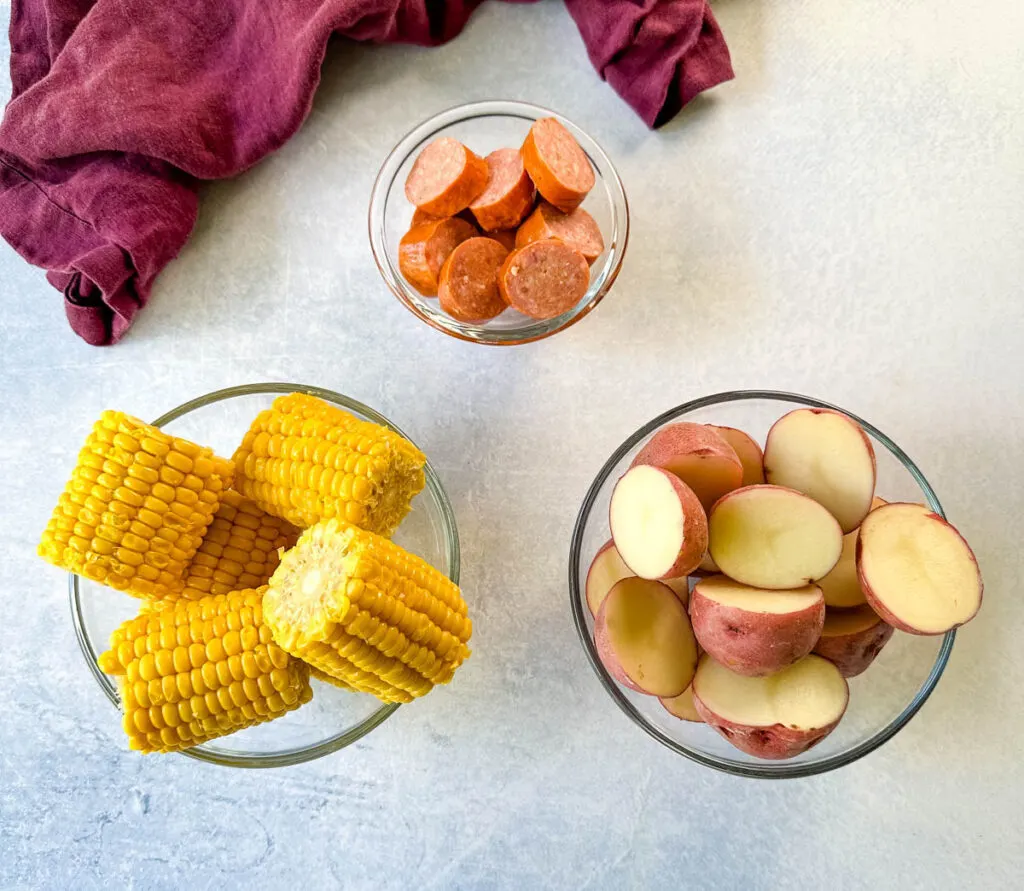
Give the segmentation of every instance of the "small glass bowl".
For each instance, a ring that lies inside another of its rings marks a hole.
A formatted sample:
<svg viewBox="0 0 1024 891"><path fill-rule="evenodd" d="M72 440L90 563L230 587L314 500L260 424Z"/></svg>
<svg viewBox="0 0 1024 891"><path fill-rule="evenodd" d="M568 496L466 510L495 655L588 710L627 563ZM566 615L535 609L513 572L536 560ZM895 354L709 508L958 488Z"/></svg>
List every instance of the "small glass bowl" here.
<svg viewBox="0 0 1024 891"><path fill-rule="evenodd" d="M905 726L928 698L943 672L955 641L955 631L931 638L896 632L865 674L849 679L851 701L839 726L817 746L787 761L764 761L738 751L707 725L680 720L667 712L656 697L639 694L617 683L602 666L593 639L593 621L585 597L586 575L593 557L609 537L608 506L613 487L648 437L667 424L681 420L740 428L763 444L769 427L784 413L800 407L832 408L857 421L872 439L877 459L877 493L885 499L927 503L938 515L944 515L937 497L924 476L902 449L874 426L834 405L799 395L770 391L734 391L707 396L668 410L633 433L609 458L590 487L578 515L572 537L569 564L570 603L576 627L592 668L613 700L640 728L670 749L701 764L736 775L761 778L807 777L845 766L879 747Z"/></svg>
<svg viewBox="0 0 1024 891"><path fill-rule="evenodd" d="M181 753L200 760L231 767L260 768L284 766L310 761L350 745L384 722L399 706L386 704L369 695L348 692L313 679L314 700L279 719L220 738ZM334 392L316 387L284 383L260 383L218 390L179 406L152 422L165 431L214 448L218 454L230 457L254 417L279 395L299 391L313 395L406 436L398 427L368 406ZM121 708L114 680L97 667L97 656L105 649L111 632L123 621L137 615L141 601L72 573L69 577L69 592L72 620L87 666L113 706ZM458 584L460 568L459 540L453 509L433 468L425 467L426 485L393 540L417 554Z"/></svg>
<svg viewBox="0 0 1024 891"><path fill-rule="evenodd" d="M618 275L627 244L629 225L628 204L622 183L607 155L591 137L563 116L542 107L516 101L494 100L461 105L443 112L422 123L403 138L385 160L373 187L369 208L369 236L374 259L388 287L407 308L427 324L454 337L479 344L504 345L524 344L550 336L579 321L601 301ZM589 289L576 307L549 320L533 320L510 309L484 324L457 322L441 310L436 299L423 297L406 282L399 269L398 248L415 209L404 196L404 183L422 146L442 135L458 139L481 157L500 147L519 147L535 119L554 116L570 131L587 154L595 171L595 185L582 205L599 224L607 248L592 265Z"/></svg>

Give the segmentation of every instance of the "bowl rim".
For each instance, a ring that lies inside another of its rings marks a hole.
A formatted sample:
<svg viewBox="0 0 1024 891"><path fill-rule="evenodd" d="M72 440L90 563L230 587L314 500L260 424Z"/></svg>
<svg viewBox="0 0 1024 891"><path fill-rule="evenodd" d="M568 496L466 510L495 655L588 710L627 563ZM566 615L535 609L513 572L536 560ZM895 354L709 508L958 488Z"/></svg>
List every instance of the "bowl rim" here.
<svg viewBox="0 0 1024 891"><path fill-rule="evenodd" d="M923 474L902 448L876 427L854 414L828 402L790 392L767 390L733 390L713 394L683 403L662 413L640 427L618 447L604 464L589 487L576 518L571 540L568 571L571 609L576 630L591 667L607 692L626 715L650 736L674 752L700 764L729 774L760 779L786 779L807 777L828 772L850 764L880 747L906 725L920 709L933 691L947 664L956 636L955 630L946 632L931 671L919 690L897 717L866 739L846 750L818 761L793 763L778 761L745 764L694 750L676 741L650 723L625 695L601 663L587 625L579 579L581 554L584 531L600 490L623 457L645 438L669 422L706 407L748 400L766 400L801 404L807 407L831 409L844 414L859 424L893 454L919 485L933 511L946 518L936 494Z"/></svg>
<svg viewBox="0 0 1024 891"><path fill-rule="evenodd" d="M400 703L382 703L374 712L358 724L314 745L294 747L271 753L232 754L217 749L206 744L176 753L201 761L223 766L255 769L288 766L312 761L351 745L387 720L399 707ZM228 387L216 390L183 403L161 415L152 424L159 427L200 408L241 396L302 392L318 397L388 428L411 442L416 443L395 424L379 412L359 401L325 388L285 382L265 382ZM115 686L109 677L100 670L96 662L97 656L85 626L78 575L69 572L68 581L69 604L75 632L83 657L94 678L110 702L120 711L120 700ZM427 489L440 510L449 567L448 576L455 584L459 584L461 551L454 510L436 472L428 461L424 468Z"/></svg>
<svg viewBox="0 0 1024 891"><path fill-rule="evenodd" d="M368 212L368 231L371 250L376 265L387 287L403 306L432 328L462 341L489 346L512 346L536 342L568 329L590 313L604 298L619 275L629 240L629 206L625 188L613 163L595 139L567 117L549 108L517 100L489 99L452 106L430 117L407 132L387 155L373 183ZM530 120L546 117L555 117L575 136L611 191L613 241L617 247L605 269L600 272L605 277L588 302L554 319L563 319L558 324L546 327L551 320L532 320L530 327L540 328L534 333L519 335L486 329L482 326L452 321L448 324L423 311L407 292L399 272L394 267L386 250L386 239L383 232L386 206L401 166L412 153L441 130L460 123L487 116L517 117Z"/></svg>

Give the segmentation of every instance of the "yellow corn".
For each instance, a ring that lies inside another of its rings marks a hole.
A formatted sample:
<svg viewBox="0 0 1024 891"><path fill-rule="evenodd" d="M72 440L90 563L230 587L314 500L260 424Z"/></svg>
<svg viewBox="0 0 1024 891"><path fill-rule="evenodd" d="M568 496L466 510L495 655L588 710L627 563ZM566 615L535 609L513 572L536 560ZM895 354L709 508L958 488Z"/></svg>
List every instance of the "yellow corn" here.
<svg viewBox="0 0 1024 891"><path fill-rule="evenodd" d="M313 693L308 683L309 668L276 645L261 612L265 587L209 596L197 601L180 601L123 623L111 636L110 649L98 657L99 668L109 674L121 676L121 696L124 713L123 724L131 749L147 752L166 752L188 748L247 727L273 720L309 701Z"/></svg>
<svg viewBox="0 0 1024 891"><path fill-rule="evenodd" d="M470 652L466 644L473 628L458 586L427 563L384 538L334 519L310 527L283 557L270 582L264 601L264 616L280 646L322 673L344 682L354 690L371 693L386 701L407 702L430 691L435 683L447 683Z"/></svg>
<svg viewBox="0 0 1024 891"><path fill-rule="evenodd" d="M180 598L197 600L209 594L218 594L265 585L279 563L279 549L291 548L301 532L286 521L266 513L244 496L230 490L225 492L220 506L187 570Z"/></svg>
<svg viewBox="0 0 1024 891"><path fill-rule="evenodd" d="M279 398L254 421L233 458L236 472L235 488L267 512L304 528L326 519L336 518L388 537L409 511L410 500L423 488L425 457L416 447L397 434L377 424L360 419L317 398L296 392Z"/></svg>
<svg viewBox="0 0 1024 891"><path fill-rule="evenodd" d="M107 410L96 423L79 455L72 475L43 534L38 552L43 558L60 567L138 597L156 598L181 591L186 567L192 559L230 481L233 470L231 463L216 457L211 450L167 434L128 415Z"/></svg>

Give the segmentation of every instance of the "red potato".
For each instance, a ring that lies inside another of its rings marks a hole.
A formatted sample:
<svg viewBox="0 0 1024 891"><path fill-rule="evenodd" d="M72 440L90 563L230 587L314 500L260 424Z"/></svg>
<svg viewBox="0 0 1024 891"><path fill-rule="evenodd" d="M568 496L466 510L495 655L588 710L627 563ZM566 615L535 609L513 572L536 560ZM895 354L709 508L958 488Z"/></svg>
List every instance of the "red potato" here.
<svg viewBox="0 0 1024 891"><path fill-rule="evenodd" d="M823 578L834 568L841 555L843 536L837 520L816 501L794 490L772 485L756 485L738 489L725 495L715 504L709 519L709 551L722 572L735 580L754 587L772 589L798 588Z"/></svg>
<svg viewBox="0 0 1024 891"><path fill-rule="evenodd" d="M692 683L683 693L676 697L667 698L663 697L659 700L664 708L672 715L682 720L697 723L703 723L703 719L697 711L694 702Z"/></svg>
<svg viewBox="0 0 1024 891"><path fill-rule="evenodd" d="M827 607L846 608L856 607L866 602L857 574L856 563L856 544L860 529L848 533L844 536L841 556L834 569L817 583L822 589ZM876 496L871 503L872 510L887 502Z"/></svg>
<svg viewBox="0 0 1024 891"><path fill-rule="evenodd" d="M864 604L852 609L827 609L822 634L814 648L813 652L833 662L845 678L857 676L867 669L891 637L895 629L886 623L868 606Z"/></svg>
<svg viewBox="0 0 1024 891"><path fill-rule="evenodd" d="M868 603L882 619L899 630L922 635L942 634L967 622L979 612L983 595L983 584L976 559L968 544L954 527L925 505L892 502L870 512L861 526L857 542L856 559L859 581Z"/></svg>
<svg viewBox="0 0 1024 891"><path fill-rule="evenodd" d="M787 590L764 590L740 584L722 574L698 581L691 595L690 616L694 633L701 648L724 666L737 673L750 676L766 676L789 666L812 651L821 633L826 612L821 590L813 585Z"/></svg>
<svg viewBox="0 0 1024 891"><path fill-rule="evenodd" d="M651 465L665 469L676 475L694 491L705 510L708 514L716 501L728 492L738 488L742 480L743 468L735 451L716 432L705 425L686 422L669 424L656 432L635 457L631 466Z"/></svg>
<svg viewBox="0 0 1024 891"><path fill-rule="evenodd" d="M622 559L612 540L609 540L599 549L589 568L585 584L585 596L592 615L596 616L606 595L617 582L635 575ZM689 598L688 578L684 578L663 580L663 584L671 588L686 608Z"/></svg>
<svg viewBox="0 0 1024 891"><path fill-rule="evenodd" d="M827 409L810 408L791 411L778 420L769 431L764 450L765 479L768 483L790 488L809 496L827 508L839 522L843 532L847 533L857 528L870 510L876 479L876 460L871 440L857 423L842 413Z"/></svg>
<svg viewBox="0 0 1024 891"><path fill-rule="evenodd" d="M709 552L707 552L698 567L690 573L696 579L704 578L719 574L720 570L714 562Z"/></svg>
<svg viewBox="0 0 1024 891"><path fill-rule="evenodd" d="M737 749L757 758L779 760L795 757L820 742L838 725L848 705L849 689L846 681L831 662L812 654L773 675L757 678L736 674L706 654L701 657L693 683L695 709L703 719Z"/></svg>
<svg viewBox="0 0 1024 891"><path fill-rule="evenodd" d="M499 287L503 298L509 306L532 318L541 320L553 318L574 308L586 294L589 286L589 266L581 254L564 244L553 240L532 243L510 253L499 273Z"/></svg>
<svg viewBox="0 0 1024 891"><path fill-rule="evenodd" d="M617 482L610 499L609 512L610 528L615 545L626 565L638 576L649 579L675 579L684 577L698 566L707 548L707 521L699 502L693 492L673 474L659 468L642 466L629 469Z"/></svg>
<svg viewBox="0 0 1024 891"><path fill-rule="evenodd" d="M512 148L503 148L490 153L486 158L488 177L486 186L470 205L470 209L482 230L487 231L514 229L523 221L533 207L535 196L535 188L524 168L520 151Z"/></svg>
<svg viewBox="0 0 1024 891"><path fill-rule="evenodd" d="M457 140L449 137L441 137L428 144L420 153L414 162L405 184L405 194L409 201L425 213L436 218L450 217L465 209L484 191L488 178L488 167L486 162Z"/></svg>
<svg viewBox="0 0 1024 891"><path fill-rule="evenodd" d="M747 434L739 429L725 426L707 425L726 441L735 451L743 469L741 486L755 485L764 483L763 453L757 442Z"/></svg>
<svg viewBox="0 0 1024 891"><path fill-rule="evenodd" d="M437 296L440 272L445 262L456 247L467 239L475 237L478 233L474 226L459 218L446 218L425 223L410 229L402 238L399 245L399 268L406 281L421 294L428 297Z"/></svg>
<svg viewBox="0 0 1024 891"><path fill-rule="evenodd" d="M556 118L543 118L534 122L520 150L525 168L543 198L563 212L572 211L581 203L595 184L594 171L586 154L569 131Z"/></svg>
<svg viewBox="0 0 1024 891"><path fill-rule="evenodd" d="M521 247L539 240L556 239L579 251L591 266L605 249L604 241L598 224L588 212L579 207L567 214L546 202L541 202L533 212L516 231L516 246Z"/></svg>
<svg viewBox="0 0 1024 891"><path fill-rule="evenodd" d="M456 246L445 262L439 277L438 297L441 309L457 320L469 323L479 323L487 321L502 313L507 307L499 292L497 280L498 272L507 255L507 250L493 238L475 237L466 240Z"/></svg>
<svg viewBox="0 0 1024 891"><path fill-rule="evenodd" d="M595 623L595 644L602 663L614 678L631 689L656 696L673 697L682 694L692 681L697 662L697 647L686 611L674 593L660 582L632 577L622 580L613 586L601 605Z"/></svg>

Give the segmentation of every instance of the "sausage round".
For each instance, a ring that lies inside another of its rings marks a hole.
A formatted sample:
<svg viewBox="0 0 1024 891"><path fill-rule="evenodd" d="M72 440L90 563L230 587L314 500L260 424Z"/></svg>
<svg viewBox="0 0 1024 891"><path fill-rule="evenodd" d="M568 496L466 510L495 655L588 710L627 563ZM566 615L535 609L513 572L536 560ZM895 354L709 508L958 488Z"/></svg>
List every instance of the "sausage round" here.
<svg viewBox="0 0 1024 891"><path fill-rule="evenodd" d="M535 197L535 188L524 168L520 151L512 148L503 148L490 153L486 158L488 170L488 180L484 191L471 203L470 208L481 229L488 231L511 229L519 225L532 208Z"/></svg>
<svg viewBox="0 0 1024 891"><path fill-rule="evenodd" d="M502 297L510 306L529 317L542 320L555 317L573 308L586 294L589 284L589 266L582 254L560 241L548 240L534 242L517 249L508 255L499 272L498 282Z"/></svg>
<svg viewBox="0 0 1024 891"><path fill-rule="evenodd" d="M405 280L423 296L432 297L437 295L441 268L455 247L466 240L478 235L476 228L465 220L454 217L425 222L410 229L402 238L399 244L399 268Z"/></svg>
<svg viewBox="0 0 1024 891"><path fill-rule="evenodd" d="M498 288L498 273L509 252L498 241L487 237L474 237L462 242L452 251L441 270L438 292L440 308L454 318L462 322L479 323L494 318L507 308Z"/></svg>
<svg viewBox="0 0 1024 891"><path fill-rule="evenodd" d="M556 118L543 118L534 122L521 148L524 167L543 198L565 213L578 207L595 183L594 171L586 154L569 131Z"/></svg>
<svg viewBox="0 0 1024 891"><path fill-rule="evenodd" d="M467 207L484 189L487 183L488 173L487 163L457 140L449 137L441 137L428 144L420 153L414 163L405 183L405 193L409 201L427 214L439 218L452 216Z"/></svg>
<svg viewBox="0 0 1024 891"><path fill-rule="evenodd" d="M487 236L497 241L505 247L508 252L515 250L517 234L515 230L498 230L489 232L488 231Z"/></svg>
<svg viewBox="0 0 1024 891"><path fill-rule="evenodd" d="M426 213L416 207L413 213L410 223L410 228L420 225L427 222L433 222L444 218L439 218ZM467 208L455 215L458 218L463 219L475 227L477 223L475 219Z"/></svg>
<svg viewBox="0 0 1024 891"><path fill-rule="evenodd" d="M563 242L581 253L590 265L604 252L604 242L599 226L590 214L580 207L567 214L562 212L547 202L541 202L536 209L518 229L515 242L517 248L536 241L553 238Z"/></svg>

